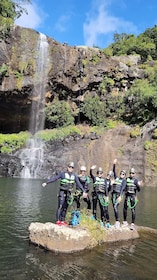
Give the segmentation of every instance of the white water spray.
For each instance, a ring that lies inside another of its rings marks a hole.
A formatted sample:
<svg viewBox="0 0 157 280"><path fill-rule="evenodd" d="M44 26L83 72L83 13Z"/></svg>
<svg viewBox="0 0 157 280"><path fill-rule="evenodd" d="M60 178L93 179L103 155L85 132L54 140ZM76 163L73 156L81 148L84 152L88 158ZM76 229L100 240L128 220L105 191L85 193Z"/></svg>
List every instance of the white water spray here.
<svg viewBox="0 0 157 280"><path fill-rule="evenodd" d="M29 131L34 135L38 131L44 129L45 117L44 109L45 105L45 96L48 66L48 50L49 46L45 35L40 33L39 38L37 49L36 68L36 74L34 84L31 113L30 118ZM44 153L44 144L42 140L36 139L33 137L28 140L26 148L22 150L20 156L23 167L21 174L21 178L39 178L40 170L42 166Z"/></svg>

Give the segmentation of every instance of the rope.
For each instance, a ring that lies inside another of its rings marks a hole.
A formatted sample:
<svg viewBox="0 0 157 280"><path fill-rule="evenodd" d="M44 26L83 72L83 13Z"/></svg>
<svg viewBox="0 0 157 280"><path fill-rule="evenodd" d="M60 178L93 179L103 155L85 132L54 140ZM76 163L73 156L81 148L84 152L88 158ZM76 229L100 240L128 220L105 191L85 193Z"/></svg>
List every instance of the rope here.
<svg viewBox="0 0 157 280"><path fill-rule="evenodd" d="M113 205L116 205L117 203L121 203L119 202L117 202L116 195L114 192L113 197ZM123 197L121 196L122 197L121 201L122 201ZM117 198L118 198L118 197L117 196Z"/></svg>
<svg viewBox="0 0 157 280"><path fill-rule="evenodd" d="M133 206L131 206L131 200L128 196L127 202L127 206L131 209L135 208L138 202L138 200L136 196L135 198L135 202Z"/></svg>
<svg viewBox="0 0 157 280"><path fill-rule="evenodd" d="M68 200L68 205L72 205L73 202L75 197L80 195L81 193L81 191L77 190L75 193L71 194Z"/></svg>
<svg viewBox="0 0 157 280"><path fill-rule="evenodd" d="M109 198L107 202L104 196L103 198L101 195L98 195L98 198L102 206L108 206L110 202Z"/></svg>

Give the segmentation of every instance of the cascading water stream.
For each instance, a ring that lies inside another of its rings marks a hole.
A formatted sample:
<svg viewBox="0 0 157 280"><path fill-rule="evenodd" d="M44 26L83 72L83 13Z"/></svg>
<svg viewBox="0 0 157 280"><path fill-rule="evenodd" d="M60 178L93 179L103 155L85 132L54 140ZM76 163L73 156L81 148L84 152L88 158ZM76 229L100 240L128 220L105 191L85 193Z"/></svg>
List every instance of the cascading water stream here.
<svg viewBox="0 0 157 280"><path fill-rule="evenodd" d="M38 43L37 49L36 68L36 74L34 84L31 113L30 118L29 131L34 135L38 131L44 129L45 117L44 109L45 105L45 96L47 76L48 64L48 53L49 47L46 36L40 33ZM23 167L21 174L21 178L39 178L40 170L42 166L44 153L44 144L42 140L36 139L32 136L32 138L28 140L26 148L21 151L20 156Z"/></svg>

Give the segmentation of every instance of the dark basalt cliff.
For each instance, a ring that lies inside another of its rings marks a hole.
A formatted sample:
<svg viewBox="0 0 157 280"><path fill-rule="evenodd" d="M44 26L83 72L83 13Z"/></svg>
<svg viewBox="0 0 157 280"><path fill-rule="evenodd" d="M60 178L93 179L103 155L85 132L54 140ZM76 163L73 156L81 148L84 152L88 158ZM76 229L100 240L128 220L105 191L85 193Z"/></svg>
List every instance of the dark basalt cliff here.
<svg viewBox="0 0 157 280"><path fill-rule="evenodd" d="M114 80L114 86L108 85L108 95L113 96L117 95L119 91L124 92L128 89L135 78L140 78L144 77L143 69L139 69L140 59L138 56L119 57L108 58L99 48L91 48L80 46L71 47L66 44L61 44L51 38L47 38L49 45L49 51L47 63L47 69L48 75L45 81L46 88L45 97L45 102L50 102L54 99L59 98L59 100L68 99L72 107L76 111L80 101L83 101L85 94L89 93L93 96L106 75ZM36 76L36 59L38 52L39 33L31 29L23 28L16 26L12 32L10 39L6 42L2 41L0 43L0 106L0 131L6 133L17 132L28 129L29 119L32 101L32 94L34 87L34 83Z"/></svg>

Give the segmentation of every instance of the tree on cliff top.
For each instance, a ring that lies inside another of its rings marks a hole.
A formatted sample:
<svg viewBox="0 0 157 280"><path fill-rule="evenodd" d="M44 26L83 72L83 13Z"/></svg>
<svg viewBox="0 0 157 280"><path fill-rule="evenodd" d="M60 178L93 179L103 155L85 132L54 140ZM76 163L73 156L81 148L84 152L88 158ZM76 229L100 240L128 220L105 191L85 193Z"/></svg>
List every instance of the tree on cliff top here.
<svg viewBox="0 0 157 280"><path fill-rule="evenodd" d="M23 7L22 6L23 4L30 3L30 0L18 0L14 1L10 0L1 0L0 3L0 39L4 39L8 36L9 32L15 21L15 20L21 16L23 12L27 13L26 9Z"/></svg>
<svg viewBox="0 0 157 280"><path fill-rule="evenodd" d="M106 54L110 54L112 56L129 55L133 55L137 54L141 56L142 63L148 60L156 60L157 58L157 26L156 24L153 28L149 28L145 30L145 32L136 37L134 34L125 34L127 33L117 34L119 33L114 34L114 43L110 44L104 51Z"/></svg>

